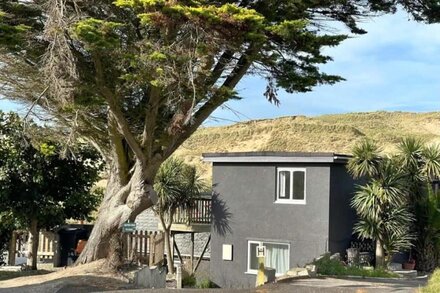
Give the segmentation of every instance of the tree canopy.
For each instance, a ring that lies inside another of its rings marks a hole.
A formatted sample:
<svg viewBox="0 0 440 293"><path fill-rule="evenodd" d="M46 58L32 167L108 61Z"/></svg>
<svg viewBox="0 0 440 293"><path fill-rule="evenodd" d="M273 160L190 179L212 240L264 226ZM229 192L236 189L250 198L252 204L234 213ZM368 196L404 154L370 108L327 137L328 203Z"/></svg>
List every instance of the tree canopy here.
<svg viewBox="0 0 440 293"><path fill-rule="evenodd" d="M41 228L51 229L64 223L66 219L91 220L91 214L97 207L101 199L100 191L92 188L98 179L102 164L96 151L86 146L77 146L75 156L61 157L60 147L50 137L45 129L30 123L25 124L16 114L5 114L0 111L0 217L5 221L0 228L6 233L12 229L19 227L28 229L32 238L32 268L36 270L36 257L39 238L38 233ZM32 138L28 136L30 132L37 134ZM25 127L32 129L24 132ZM9 237L2 237L5 242Z"/></svg>
<svg viewBox="0 0 440 293"><path fill-rule="evenodd" d="M62 158L55 143L46 138L46 142L39 142L33 141L24 135L22 122L17 115L0 113L0 210L10 212L17 222L21 222L23 226L29 226L32 219L36 219L40 228L52 228L63 223L69 218L84 220L90 220L90 213L95 210L100 200L99 190L91 191L99 176L102 163L99 162L96 152L88 147L82 147L78 149L75 157Z"/></svg>

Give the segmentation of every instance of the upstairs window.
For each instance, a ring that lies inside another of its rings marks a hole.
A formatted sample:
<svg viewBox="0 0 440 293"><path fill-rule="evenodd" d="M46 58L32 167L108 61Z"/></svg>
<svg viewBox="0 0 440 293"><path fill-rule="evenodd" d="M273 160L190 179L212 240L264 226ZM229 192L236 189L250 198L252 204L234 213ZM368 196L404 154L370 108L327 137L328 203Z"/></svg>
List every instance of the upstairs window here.
<svg viewBox="0 0 440 293"><path fill-rule="evenodd" d="M305 186L306 170L302 168L277 168L277 192L276 203L304 204L306 203L306 193Z"/></svg>

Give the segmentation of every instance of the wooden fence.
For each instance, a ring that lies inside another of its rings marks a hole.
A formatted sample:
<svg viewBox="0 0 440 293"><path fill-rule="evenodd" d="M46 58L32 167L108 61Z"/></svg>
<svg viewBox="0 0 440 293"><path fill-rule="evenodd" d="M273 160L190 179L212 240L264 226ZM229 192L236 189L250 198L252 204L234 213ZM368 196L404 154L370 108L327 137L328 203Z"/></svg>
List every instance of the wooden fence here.
<svg viewBox="0 0 440 293"><path fill-rule="evenodd" d="M55 254L56 245L54 245L55 243L55 233L42 230L41 230L39 234L39 243L37 255L39 260L52 260Z"/></svg>
<svg viewBox="0 0 440 293"><path fill-rule="evenodd" d="M135 231L131 233L123 233L123 256L127 261L136 262L140 264L146 264L150 266L159 265L164 262L164 246L165 240L163 232L139 231Z"/></svg>

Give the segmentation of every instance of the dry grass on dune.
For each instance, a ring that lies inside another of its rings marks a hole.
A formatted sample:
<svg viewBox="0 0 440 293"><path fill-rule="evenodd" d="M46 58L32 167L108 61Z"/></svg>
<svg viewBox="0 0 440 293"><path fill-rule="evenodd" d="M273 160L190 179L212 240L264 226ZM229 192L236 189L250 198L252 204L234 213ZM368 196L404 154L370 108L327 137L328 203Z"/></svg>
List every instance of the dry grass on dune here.
<svg viewBox="0 0 440 293"><path fill-rule="evenodd" d="M373 112L371 113L355 113L335 115L325 115L316 117L294 116L275 119L255 120L222 127L211 127L199 129L182 147L177 150L176 155L184 159L188 162L198 166L206 178L210 178L210 165L201 161L201 154L208 152L259 151L315 151L349 153L353 145L360 140L366 137L376 140L386 153L393 150L393 145L403 137L411 136L427 140L429 142L440 142L440 112L426 113L386 112Z"/></svg>

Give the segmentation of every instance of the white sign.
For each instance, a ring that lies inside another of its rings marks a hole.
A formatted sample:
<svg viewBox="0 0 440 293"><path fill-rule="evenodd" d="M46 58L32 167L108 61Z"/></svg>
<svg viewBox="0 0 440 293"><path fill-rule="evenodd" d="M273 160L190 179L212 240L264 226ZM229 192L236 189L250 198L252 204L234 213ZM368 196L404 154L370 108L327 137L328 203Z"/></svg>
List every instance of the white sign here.
<svg viewBox="0 0 440 293"><path fill-rule="evenodd" d="M223 244L222 251L222 259L228 261L232 261L233 256L233 252L232 245L228 244Z"/></svg>
<svg viewBox="0 0 440 293"><path fill-rule="evenodd" d="M265 257L266 255L266 247L264 246L257 246L256 249L256 256L259 257Z"/></svg>

